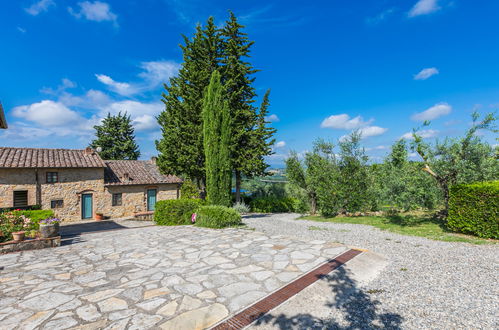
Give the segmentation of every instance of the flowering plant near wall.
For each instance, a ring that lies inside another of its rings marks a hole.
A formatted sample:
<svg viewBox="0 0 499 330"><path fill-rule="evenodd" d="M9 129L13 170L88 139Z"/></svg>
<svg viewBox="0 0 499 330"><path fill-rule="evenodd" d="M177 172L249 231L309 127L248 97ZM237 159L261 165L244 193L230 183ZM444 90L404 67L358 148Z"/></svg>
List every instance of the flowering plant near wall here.
<svg viewBox="0 0 499 330"><path fill-rule="evenodd" d="M35 222L33 222L30 218L23 215L16 214L15 212L6 212L0 214L0 242L6 241L10 240L11 234L12 232L23 231L27 231L36 230L38 226Z"/></svg>
<svg viewBox="0 0 499 330"><path fill-rule="evenodd" d="M39 224L40 223L42 225L48 225L55 224L59 224L61 220L57 218L46 218L48 219L40 220Z"/></svg>

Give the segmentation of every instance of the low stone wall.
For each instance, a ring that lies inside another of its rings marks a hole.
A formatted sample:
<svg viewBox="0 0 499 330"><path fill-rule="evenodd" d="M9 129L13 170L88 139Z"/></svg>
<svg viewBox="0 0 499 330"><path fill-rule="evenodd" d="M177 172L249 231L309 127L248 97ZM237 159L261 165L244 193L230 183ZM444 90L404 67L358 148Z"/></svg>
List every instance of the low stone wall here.
<svg viewBox="0 0 499 330"><path fill-rule="evenodd" d="M55 247L60 246L61 240L61 236L56 236L58 237L32 239L21 241L12 241L0 243L0 254L29 250L40 249Z"/></svg>

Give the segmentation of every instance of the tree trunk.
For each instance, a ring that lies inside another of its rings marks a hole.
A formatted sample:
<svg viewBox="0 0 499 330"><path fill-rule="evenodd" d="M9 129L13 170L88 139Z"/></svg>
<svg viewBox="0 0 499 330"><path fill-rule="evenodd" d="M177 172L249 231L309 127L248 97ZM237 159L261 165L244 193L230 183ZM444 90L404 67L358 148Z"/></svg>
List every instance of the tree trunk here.
<svg viewBox="0 0 499 330"><path fill-rule="evenodd" d="M236 203L240 203L241 199L241 191L240 193L241 187L241 172L236 170L235 173L235 201Z"/></svg>
<svg viewBox="0 0 499 330"><path fill-rule="evenodd" d="M198 186L200 194L200 198L204 200L206 199L206 185L204 179L199 179L197 183L198 183Z"/></svg>
<svg viewBox="0 0 499 330"><path fill-rule="evenodd" d="M311 215L316 215L317 209L317 203L316 196L314 195L309 196L311 197Z"/></svg>

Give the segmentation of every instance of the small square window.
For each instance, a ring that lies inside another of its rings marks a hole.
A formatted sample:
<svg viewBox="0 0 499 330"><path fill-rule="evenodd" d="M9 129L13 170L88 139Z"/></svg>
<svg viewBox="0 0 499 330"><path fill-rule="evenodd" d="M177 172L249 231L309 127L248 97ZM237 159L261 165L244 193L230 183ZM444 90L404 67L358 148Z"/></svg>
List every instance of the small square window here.
<svg viewBox="0 0 499 330"><path fill-rule="evenodd" d="M57 183L59 181L58 178L58 172L47 172L46 175L46 182L49 183Z"/></svg>
<svg viewBox="0 0 499 330"><path fill-rule="evenodd" d="M63 206L63 200L52 200L51 203L51 208L53 209L58 208L62 208Z"/></svg>
<svg viewBox="0 0 499 330"><path fill-rule="evenodd" d="M112 206L121 206L122 204L122 193L114 193L112 196Z"/></svg>

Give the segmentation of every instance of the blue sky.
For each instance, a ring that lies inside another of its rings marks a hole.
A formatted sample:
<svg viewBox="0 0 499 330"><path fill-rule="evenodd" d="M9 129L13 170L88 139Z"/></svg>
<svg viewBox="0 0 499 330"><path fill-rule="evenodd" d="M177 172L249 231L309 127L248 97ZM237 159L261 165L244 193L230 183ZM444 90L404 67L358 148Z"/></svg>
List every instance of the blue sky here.
<svg viewBox="0 0 499 330"><path fill-rule="evenodd" d="M363 142L369 155L376 161L384 156L392 143L429 118L433 122L424 134L429 140L462 133L470 124L470 113L475 110L484 113L497 110L499 106L499 30L497 23L498 1L435 0L290 1L130 0L75 1L65 0L21 0L0 2L0 99L6 111L10 130L0 132L0 146L82 148L92 140L92 127L108 112L127 111L133 119L143 159L155 154L154 139L159 138L159 128L153 118L163 109L161 101L162 83L175 74L181 61L181 34L191 35L197 22L203 22L212 14L219 25L226 19L228 8L235 12L255 42L251 62L259 69L255 85L260 96L268 88L272 89L270 110L273 124L278 130L275 154L268 161L274 166L280 166L291 149L300 152L310 150L313 140L319 137L335 141L354 129L360 129L364 136ZM495 145L495 136L486 132L483 137Z"/></svg>

